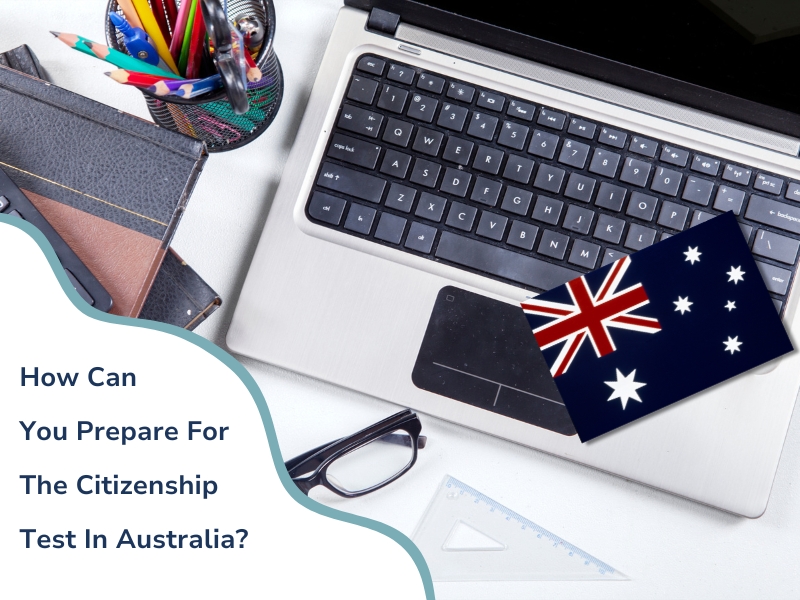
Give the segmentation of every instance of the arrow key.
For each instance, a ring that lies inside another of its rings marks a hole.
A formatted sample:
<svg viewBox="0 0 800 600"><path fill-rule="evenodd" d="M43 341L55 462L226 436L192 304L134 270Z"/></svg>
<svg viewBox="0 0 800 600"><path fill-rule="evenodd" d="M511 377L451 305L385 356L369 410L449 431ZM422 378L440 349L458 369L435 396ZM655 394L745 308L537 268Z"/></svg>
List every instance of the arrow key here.
<svg viewBox="0 0 800 600"><path fill-rule="evenodd" d="M634 153L646 156L651 158L655 157L656 152L658 148L658 144L656 141L638 136L634 136L631 140L629 150Z"/></svg>

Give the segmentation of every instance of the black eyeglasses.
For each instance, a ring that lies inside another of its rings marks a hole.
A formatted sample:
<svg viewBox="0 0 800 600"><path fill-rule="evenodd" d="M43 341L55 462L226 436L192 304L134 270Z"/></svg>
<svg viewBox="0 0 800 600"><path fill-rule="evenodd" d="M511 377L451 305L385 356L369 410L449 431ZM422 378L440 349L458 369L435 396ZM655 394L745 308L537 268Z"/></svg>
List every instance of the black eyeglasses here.
<svg viewBox="0 0 800 600"><path fill-rule="evenodd" d="M409 410L405 410L354 434L317 447L286 462L285 465L292 479L301 491L307 495L312 488L322 485L338 495L348 498L357 497L380 489L406 473L416 462L418 448L425 448L426 436L420 436L421 424L417 415Z"/></svg>

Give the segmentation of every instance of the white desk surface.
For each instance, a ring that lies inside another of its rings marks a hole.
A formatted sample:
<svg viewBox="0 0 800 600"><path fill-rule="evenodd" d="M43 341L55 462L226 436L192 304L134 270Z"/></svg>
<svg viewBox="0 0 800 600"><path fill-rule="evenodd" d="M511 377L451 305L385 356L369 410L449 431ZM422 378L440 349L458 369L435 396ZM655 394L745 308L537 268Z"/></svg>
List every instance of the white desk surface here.
<svg viewBox="0 0 800 600"><path fill-rule="evenodd" d="M726 598L800 598L800 572L795 558L800 554L800 410L793 417L766 514L758 520L743 519L523 447L422 415L423 433L429 436L429 447L422 451L417 465L399 481L362 499L344 500L324 491L311 496L326 504L384 522L410 535L444 474L451 474L630 576L629 582L529 582L436 584L437 598L614 598ZM341 0L276 0L277 22L276 50L284 68L286 87L282 108L272 127L248 147L210 157L172 245L224 299L223 307L196 331L224 348L225 334L319 64ZM141 95L102 76L109 67L67 48L50 36L48 30L77 33L101 42L105 0L3 0L0 4L0 51L25 43L31 46L56 84L141 117L149 118ZM354 431L396 411L397 406L251 360L241 359L264 391L285 458Z"/></svg>

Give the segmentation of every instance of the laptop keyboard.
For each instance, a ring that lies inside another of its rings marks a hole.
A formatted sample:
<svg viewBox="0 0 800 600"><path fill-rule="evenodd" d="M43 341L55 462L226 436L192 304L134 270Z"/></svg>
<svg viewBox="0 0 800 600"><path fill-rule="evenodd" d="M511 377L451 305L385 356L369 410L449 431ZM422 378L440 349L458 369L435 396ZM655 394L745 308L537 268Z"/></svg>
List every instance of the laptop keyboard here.
<svg viewBox="0 0 800 600"><path fill-rule="evenodd" d="M357 61L305 211L310 220L355 236L534 291L545 291L731 209L737 216L778 311L782 312L794 275L800 239L800 182L587 119L370 54Z"/></svg>

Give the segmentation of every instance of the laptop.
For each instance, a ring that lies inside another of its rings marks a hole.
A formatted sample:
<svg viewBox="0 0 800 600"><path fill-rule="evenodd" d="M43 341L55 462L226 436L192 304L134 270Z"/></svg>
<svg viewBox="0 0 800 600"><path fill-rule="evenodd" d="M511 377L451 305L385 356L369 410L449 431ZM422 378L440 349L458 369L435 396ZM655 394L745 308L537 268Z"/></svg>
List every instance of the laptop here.
<svg viewBox="0 0 800 600"><path fill-rule="evenodd" d="M800 16L790 3L763 2L755 15L745 2L674 0L666 11L659 4L625 1L595 4L565 0L556 5L506 0L478 4L446 0L344 0L227 335L232 351L380 398L752 519L764 513L800 384L800 356L796 353L583 445L564 412L524 377L525 339L513 338L518 302L727 211L735 212L775 303L791 335L798 340L796 277L800 224L800 83L783 66L800 52Z"/></svg>

